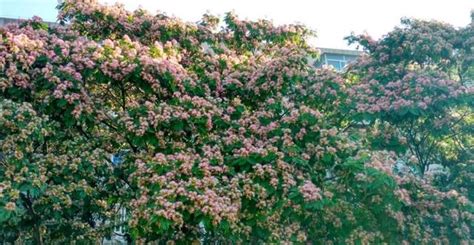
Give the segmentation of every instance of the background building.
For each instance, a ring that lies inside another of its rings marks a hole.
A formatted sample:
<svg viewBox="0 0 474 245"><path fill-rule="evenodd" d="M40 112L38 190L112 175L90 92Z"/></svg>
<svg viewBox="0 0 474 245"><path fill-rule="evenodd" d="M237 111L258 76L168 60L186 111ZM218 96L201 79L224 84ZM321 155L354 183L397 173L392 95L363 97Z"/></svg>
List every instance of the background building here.
<svg viewBox="0 0 474 245"><path fill-rule="evenodd" d="M11 23L20 23L24 21L26 21L26 19L15 18L1 17L0 18L0 27L4 26ZM45 21L44 22L49 25L54 25L58 23Z"/></svg>
<svg viewBox="0 0 474 245"><path fill-rule="evenodd" d="M362 51L350 50L339 49L323 48L318 48L321 52L320 59L315 62L315 66L320 67L324 65L334 67L336 70L341 71L351 62L355 60L357 57L363 53Z"/></svg>
<svg viewBox="0 0 474 245"><path fill-rule="evenodd" d="M0 27L11 23L20 23L22 20L14 18L12 18L0 17Z"/></svg>

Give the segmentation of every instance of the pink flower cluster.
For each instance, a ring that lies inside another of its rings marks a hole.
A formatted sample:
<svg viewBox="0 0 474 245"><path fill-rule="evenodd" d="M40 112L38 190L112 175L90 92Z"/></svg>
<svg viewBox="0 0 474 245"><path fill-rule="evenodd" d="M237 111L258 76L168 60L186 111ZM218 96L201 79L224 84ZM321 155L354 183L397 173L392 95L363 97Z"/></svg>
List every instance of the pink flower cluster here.
<svg viewBox="0 0 474 245"><path fill-rule="evenodd" d="M306 201L314 201L321 200L322 198L321 188L315 186L311 181L305 181L303 185L299 188L299 190L301 194Z"/></svg>

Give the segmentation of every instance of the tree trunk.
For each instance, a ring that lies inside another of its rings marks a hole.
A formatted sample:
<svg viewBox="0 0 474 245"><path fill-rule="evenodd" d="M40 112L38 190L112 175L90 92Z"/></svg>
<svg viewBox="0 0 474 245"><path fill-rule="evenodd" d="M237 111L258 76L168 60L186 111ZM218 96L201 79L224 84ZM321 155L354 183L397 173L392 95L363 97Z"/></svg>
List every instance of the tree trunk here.
<svg viewBox="0 0 474 245"><path fill-rule="evenodd" d="M36 245L43 245L43 241L42 239L40 227L37 225L35 225L33 233L33 237L34 243Z"/></svg>

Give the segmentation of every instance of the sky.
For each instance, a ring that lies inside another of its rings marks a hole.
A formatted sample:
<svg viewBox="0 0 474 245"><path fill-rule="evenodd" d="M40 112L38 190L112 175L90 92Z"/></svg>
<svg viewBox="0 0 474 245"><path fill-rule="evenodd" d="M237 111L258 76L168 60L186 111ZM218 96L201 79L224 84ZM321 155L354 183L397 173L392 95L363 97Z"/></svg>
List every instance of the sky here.
<svg viewBox="0 0 474 245"><path fill-rule="evenodd" d="M317 39L312 41L316 47L351 49L343 39L352 32L357 33L366 32L374 37L379 38L399 24L402 17L410 17L428 20L434 19L449 23L457 27L464 26L470 23L470 11L474 9L474 0L336 0L202 0L99 0L102 2L110 4L117 2L123 3L127 9L131 10L141 7L153 13L159 10L173 16L179 17L185 21L195 22L199 20L202 15L207 12L220 16L229 11L235 11L241 18L252 19L267 18L278 24L286 24L297 23L304 24L317 32ZM39 16L48 21L55 21L57 12L55 8L58 0L0 0L0 17L29 18L34 15Z"/></svg>

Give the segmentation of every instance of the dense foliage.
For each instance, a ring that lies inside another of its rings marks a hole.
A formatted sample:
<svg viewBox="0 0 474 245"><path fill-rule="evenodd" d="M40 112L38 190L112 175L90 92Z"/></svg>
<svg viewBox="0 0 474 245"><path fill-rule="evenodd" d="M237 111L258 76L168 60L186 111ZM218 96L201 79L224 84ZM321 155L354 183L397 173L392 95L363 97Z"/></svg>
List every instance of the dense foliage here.
<svg viewBox="0 0 474 245"><path fill-rule="evenodd" d="M240 20L230 12L223 20L207 14L195 25L162 14L152 15L142 10L129 12L119 5L103 6L92 0L65 0L59 7L61 25L48 27L38 19L0 28L0 241L41 244L92 243L108 238L120 227L126 240L137 243L174 241L178 242L249 243L273 242L308 243L468 243L474 240L473 89L468 85L473 78L473 24L459 30L443 23L408 20L378 41L364 35L348 37L349 41L360 43L367 51L345 73L311 67L308 60L318 52L305 41L313 32L300 25L276 26L267 20L253 21Z"/></svg>

